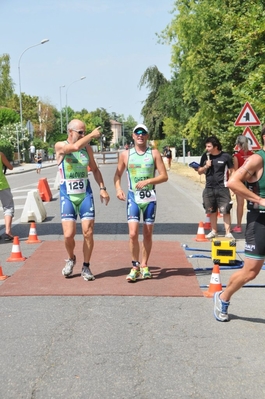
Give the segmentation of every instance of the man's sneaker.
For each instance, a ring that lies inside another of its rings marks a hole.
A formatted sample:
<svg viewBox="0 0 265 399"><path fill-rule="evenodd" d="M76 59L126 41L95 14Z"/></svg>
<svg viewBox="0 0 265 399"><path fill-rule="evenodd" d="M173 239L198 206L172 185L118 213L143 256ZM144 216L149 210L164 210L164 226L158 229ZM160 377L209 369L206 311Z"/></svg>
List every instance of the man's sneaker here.
<svg viewBox="0 0 265 399"><path fill-rule="evenodd" d="M215 293L213 298L214 304L214 315L217 321L225 322L229 320L228 311L228 307L230 303L231 302L227 302L220 299L220 295L222 292L223 291L219 291Z"/></svg>
<svg viewBox="0 0 265 399"><path fill-rule="evenodd" d="M75 266L76 262L76 257L74 254L74 259L70 259L66 260L66 262L65 266L62 270L62 274L66 277L70 276L72 274L74 266Z"/></svg>
<svg viewBox="0 0 265 399"><path fill-rule="evenodd" d="M141 274L143 279L148 279L152 278L152 276L150 272L148 267L142 267L140 270Z"/></svg>
<svg viewBox="0 0 265 399"><path fill-rule="evenodd" d="M128 275L127 274L126 280L129 282L135 282L138 277L140 276L140 272L139 268L137 268L133 267Z"/></svg>
<svg viewBox="0 0 265 399"><path fill-rule="evenodd" d="M83 277L85 281L91 281L95 280L95 278L93 274L91 272L89 267L85 266L82 267L81 277Z"/></svg>
<svg viewBox="0 0 265 399"><path fill-rule="evenodd" d="M229 233L225 235L225 238L234 239L234 235L233 237L232 233Z"/></svg>
<svg viewBox="0 0 265 399"><path fill-rule="evenodd" d="M216 232L212 231L207 235L206 236L207 239L212 239L218 236L218 234Z"/></svg>

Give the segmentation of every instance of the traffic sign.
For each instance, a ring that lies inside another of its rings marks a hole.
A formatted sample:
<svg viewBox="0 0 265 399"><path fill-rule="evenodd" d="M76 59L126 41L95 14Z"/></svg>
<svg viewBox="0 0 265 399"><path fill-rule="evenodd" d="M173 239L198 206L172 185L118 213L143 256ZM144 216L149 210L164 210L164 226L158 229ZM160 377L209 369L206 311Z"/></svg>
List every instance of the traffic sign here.
<svg viewBox="0 0 265 399"><path fill-rule="evenodd" d="M246 136L249 142L249 149L252 150L257 150L261 149L261 147L252 131L249 127L246 127L243 133L244 136ZM234 148L235 151L239 151L239 148L237 144Z"/></svg>
<svg viewBox="0 0 265 399"><path fill-rule="evenodd" d="M253 109L251 105L247 102L246 102L240 113L237 118L235 124L234 122L234 126L259 126L261 123Z"/></svg>

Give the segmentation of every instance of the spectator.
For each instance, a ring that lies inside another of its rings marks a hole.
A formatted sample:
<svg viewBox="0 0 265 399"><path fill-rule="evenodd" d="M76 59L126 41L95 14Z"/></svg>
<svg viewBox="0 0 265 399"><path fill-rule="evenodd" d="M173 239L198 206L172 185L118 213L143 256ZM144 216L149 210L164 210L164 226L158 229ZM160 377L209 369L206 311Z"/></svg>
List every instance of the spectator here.
<svg viewBox="0 0 265 399"><path fill-rule="evenodd" d="M239 148L238 152L234 154L234 169L236 170L242 166L247 158L252 155L253 155L253 152L249 150L248 141L247 137L243 135L239 135L236 140L236 144ZM242 233L242 220L244 209L244 198L236 194L237 208L237 224L232 230L232 232L238 233Z"/></svg>
<svg viewBox="0 0 265 399"><path fill-rule="evenodd" d="M164 155L167 159L167 166L168 164L167 170L169 171L171 167L172 155L172 151L171 151L169 146L166 146L164 153Z"/></svg>
<svg viewBox="0 0 265 399"><path fill-rule="evenodd" d="M13 241L13 236L11 230L12 221L14 214L14 203L12 194L8 183L4 173L3 166L6 171L6 168L12 171L13 167L2 152L0 152L0 198L4 212L5 230L4 241Z"/></svg>
<svg viewBox="0 0 265 399"><path fill-rule="evenodd" d="M210 214L210 219L212 230L205 238L212 239L218 236L217 227L218 208L223 215L225 230L225 238L234 238L230 231L231 221L230 211L232 207L230 192L227 186L228 179L233 170L233 161L231 156L227 153L222 151L222 147L220 142L216 136L210 136L205 140L206 153L203 154L200 161L200 166L197 171L199 175L206 173L206 185L203 194L203 204L206 214Z"/></svg>

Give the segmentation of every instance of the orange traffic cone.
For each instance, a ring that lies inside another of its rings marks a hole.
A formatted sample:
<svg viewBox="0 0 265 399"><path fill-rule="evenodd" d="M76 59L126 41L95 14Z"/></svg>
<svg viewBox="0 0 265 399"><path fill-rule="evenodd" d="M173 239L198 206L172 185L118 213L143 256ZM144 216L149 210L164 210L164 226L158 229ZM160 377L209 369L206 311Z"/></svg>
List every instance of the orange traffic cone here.
<svg viewBox="0 0 265 399"><path fill-rule="evenodd" d="M204 225L204 229L206 230L210 230L211 228L210 218L210 214L206 214L206 219Z"/></svg>
<svg viewBox="0 0 265 399"><path fill-rule="evenodd" d="M204 224L203 222L199 222L199 224L196 238L194 239L197 241L201 242L208 241L208 240L205 236L204 228Z"/></svg>
<svg viewBox="0 0 265 399"><path fill-rule="evenodd" d="M4 280L9 276L3 275L2 268L3 267L0 267L0 280Z"/></svg>
<svg viewBox="0 0 265 399"><path fill-rule="evenodd" d="M41 178L40 180L39 178L38 188L42 201L46 202L50 202L52 199L52 194L48 183L47 178Z"/></svg>
<svg viewBox="0 0 265 399"><path fill-rule="evenodd" d="M23 261L27 258L25 257L23 257L20 249L19 238L18 236L14 236L12 250L11 255L7 260L7 262Z"/></svg>
<svg viewBox="0 0 265 399"><path fill-rule="evenodd" d="M42 241L38 239L37 235L35 222L32 222L30 226L29 236L27 241L24 241L28 244L42 243L40 242Z"/></svg>
<svg viewBox="0 0 265 399"><path fill-rule="evenodd" d="M210 297L210 298L214 296L215 292L222 291L222 286L220 276L220 269L218 264L214 264L214 265L210 281L210 283L208 291L203 292L203 295L206 297Z"/></svg>

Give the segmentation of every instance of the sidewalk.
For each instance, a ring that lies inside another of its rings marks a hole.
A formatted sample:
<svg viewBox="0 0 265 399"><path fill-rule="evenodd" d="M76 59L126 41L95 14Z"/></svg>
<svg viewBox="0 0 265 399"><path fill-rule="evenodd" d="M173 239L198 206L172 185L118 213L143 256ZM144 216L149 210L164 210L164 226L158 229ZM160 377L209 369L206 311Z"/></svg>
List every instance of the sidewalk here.
<svg viewBox="0 0 265 399"><path fill-rule="evenodd" d="M13 165L13 170L11 170L7 169L6 176L13 174L17 174L24 173L29 171L36 170L36 163L23 163L19 165ZM42 168L44 168L51 167L56 165L56 160L52 160L54 161L46 161L42 162Z"/></svg>

